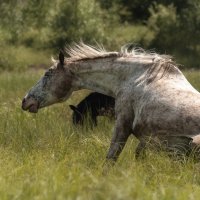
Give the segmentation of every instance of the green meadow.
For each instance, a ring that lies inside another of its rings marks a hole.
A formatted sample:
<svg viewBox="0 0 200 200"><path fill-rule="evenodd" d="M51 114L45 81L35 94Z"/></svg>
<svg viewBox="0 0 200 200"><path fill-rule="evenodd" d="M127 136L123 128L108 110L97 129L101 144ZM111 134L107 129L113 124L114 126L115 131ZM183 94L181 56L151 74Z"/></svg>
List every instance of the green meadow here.
<svg viewBox="0 0 200 200"><path fill-rule="evenodd" d="M91 130L86 126L82 128L78 127L73 127L71 119L72 112L69 108L69 104L76 104L90 91L85 91L75 92L67 102L42 109L36 114L32 114L22 111L21 106L21 100L30 87L35 83L43 73L43 70L36 71L30 69L23 73L17 72L1 72L0 75L0 200L7 200L11 199L22 200L60 200L71 199L86 200L123 199L127 200L131 199L178 200L199 199L200 193L200 164L196 163L191 159L181 162L175 159L171 159L164 153L160 153L149 151L146 159L138 161L135 160L134 154L135 148L138 142L135 138L131 136L116 165L111 169L107 175L102 175L103 166L111 138L114 122L104 117L99 117L97 127ZM195 88L200 89L200 71L188 71L184 73Z"/></svg>

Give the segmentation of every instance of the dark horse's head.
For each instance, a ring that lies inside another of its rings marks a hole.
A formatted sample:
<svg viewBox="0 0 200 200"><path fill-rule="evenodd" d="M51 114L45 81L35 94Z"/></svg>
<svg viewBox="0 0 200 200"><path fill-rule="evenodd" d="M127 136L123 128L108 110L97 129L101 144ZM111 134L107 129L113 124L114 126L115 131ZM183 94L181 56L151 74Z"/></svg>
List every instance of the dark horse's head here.
<svg viewBox="0 0 200 200"><path fill-rule="evenodd" d="M47 71L46 72L43 77L39 80L35 86L31 88L29 92L27 93L22 102L22 108L23 110L27 110L30 112L36 113L40 108L48 106L55 103L64 101L65 100L70 96L74 89L73 84L73 75L66 65L65 67L64 57L64 53L60 52L59 57L59 61L55 62L53 66Z"/></svg>

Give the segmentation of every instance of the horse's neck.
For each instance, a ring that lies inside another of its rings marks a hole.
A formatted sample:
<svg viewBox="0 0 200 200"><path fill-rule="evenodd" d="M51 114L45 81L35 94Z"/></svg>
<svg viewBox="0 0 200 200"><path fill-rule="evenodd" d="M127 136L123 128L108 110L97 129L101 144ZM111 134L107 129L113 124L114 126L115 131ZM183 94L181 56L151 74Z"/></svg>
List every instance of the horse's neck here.
<svg viewBox="0 0 200 200"><path fill-rule="evenodd" d="M130 74L130 65L123 63L123 64L112 58L101 58L103 59L90 60L82 61L76 64L75 69L74 67L74 72L77 78L77 84L80 89L88 89L102 93L103 93L107 95L115 97L121 85L126 79Z"/></svg>
<svg viewBox="0 0 200 200"><path fill-rule="evenodd" d="M116 97L121 88L126 84L131 84L133 88L135 83L138 86L139 83L140 88L145 87L145 85L149 83L150 78L155 74L155 78L152 78L153 84L156 84L159 79L168 83L178 81L179 83L182 82L189 87L189 84L183 75L176 67L172 68L170 73L162 79L163 72L165 71L165 68L159 68L148 75L147 73L153 64L152 59L143 59L142 62L136 61L132 58L127 57L115 58L110 57L108 58L103 58L84 60L78 61L70 67L74 73L76 77L76 85L78 89L88 89L111 96ZM142 95L143 89L140 89Z"/></svg>

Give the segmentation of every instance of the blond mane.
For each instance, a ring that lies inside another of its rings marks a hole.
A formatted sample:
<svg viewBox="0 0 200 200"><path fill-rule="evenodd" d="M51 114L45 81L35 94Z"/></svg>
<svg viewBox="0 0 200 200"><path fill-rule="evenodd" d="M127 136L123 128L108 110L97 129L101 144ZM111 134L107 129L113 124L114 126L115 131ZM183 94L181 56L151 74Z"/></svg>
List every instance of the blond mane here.
<svg viewBox="0 0 200 200"><path fill-rule="evenodd" d="M70 47L67 47L65 51L69 56L70 57L66 58L66 61L78 61L88 59L102 58L114 56L118 56L120 54L117 52L107 52L103 46L98 44L97 47L84 44L82 41L81 43L77 44L78 43L74 43L74 45Z"/></svg>
<svg viewBox="0 0 200 200"><path fill-rule="evenodd" d="M112 57L131 57L135 59L136 60L137 59L141 61L143 59L148 59L152 61L152 65L149 65L149 69L147 73L147 77L150 76L152 81L156 77L159 72L162 72L162 77L166 74L170 73L170 72L174 71L177 65L172 59L172 57L168 55L161 55L154 52L148 52L141 48L136 48L129 44L127 45L122 46L120 51L118 52L107 52L103 46L98 44L96 47L94 46L87 45L82 42L78 43L74 43L74 45L66 48L66 53L70 56L66 58L65 57L65 62L74 62L84 60L103 58ZM153 79L152 80L152 75L153 75Z"/></svg>
<svg viewBox="0 0 200 200"><path fill-rule="evenodd" d="M106 51L104 47L101 45L97 44L97 46L95 46L87 45L82 42L80 43L74 43L72 46L66 47L65 52L70 56L66 58L66 61L78 61L84 59L91 59L107 57L114 57L112 56L121 57L127 57L144 58L148 58L154 60L164 60L168 61L171 60L172 57L168 55L161 55L151 51L150 52L143 50L145 49L133 47L133 45L129 44L122 46L120 51L118 52L110 52Z"/></svg>

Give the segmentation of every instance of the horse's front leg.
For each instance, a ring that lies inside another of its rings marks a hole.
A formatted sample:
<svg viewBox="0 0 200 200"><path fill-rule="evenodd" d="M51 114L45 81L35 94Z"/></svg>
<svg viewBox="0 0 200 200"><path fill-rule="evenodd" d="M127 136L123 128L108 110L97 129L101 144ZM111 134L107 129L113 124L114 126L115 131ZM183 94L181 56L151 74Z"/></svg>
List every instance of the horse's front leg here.
<svg viewBox="0 0 200 200"><path fill-rule="evenodd" d="M106 157L107 161L115 162L118 158L125 145L128 138L131 133L131 127L130 120L126 120L126 118L125 117L121 117L116 120L116 121L114 133L112 139L108 153Z"/></svg>

